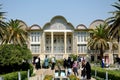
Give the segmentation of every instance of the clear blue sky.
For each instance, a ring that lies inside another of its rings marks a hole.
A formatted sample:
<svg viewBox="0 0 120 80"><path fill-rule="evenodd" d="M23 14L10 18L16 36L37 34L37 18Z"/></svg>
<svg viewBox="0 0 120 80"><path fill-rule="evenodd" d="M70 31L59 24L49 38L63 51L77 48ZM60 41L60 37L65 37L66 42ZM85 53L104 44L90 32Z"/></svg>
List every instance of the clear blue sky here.
<svg viewBox="0 0 120 80"><path fill-rule="evenodd" d="M54 16L59 15L64 16L67 20L67 21L72 23L74 26L75 27L80 24L83 24L87 26L87 28L90 24L92 22L97 19L103 19L103 20L113 15L107 12L114 11L115 9L115 8L111 6L113 4L119 0L1 0L0 3L0 4L4 4L2 6L2 11L8 12L6 13L6 17L9 21L9 19L18 19L22 20L29 26L34 25L32 24L37 24L43 27L45 23L49 22Z"/></svg>

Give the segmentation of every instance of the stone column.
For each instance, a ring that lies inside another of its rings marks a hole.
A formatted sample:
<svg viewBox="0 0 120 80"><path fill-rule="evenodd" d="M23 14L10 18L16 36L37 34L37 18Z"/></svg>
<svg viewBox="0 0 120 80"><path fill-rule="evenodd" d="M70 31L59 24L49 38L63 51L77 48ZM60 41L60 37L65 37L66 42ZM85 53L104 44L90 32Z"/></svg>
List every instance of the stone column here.
<svg viewBox="0 0 120 80"><path fill-rule="evenodd" d="M113 59L113 54L112 45L114 44L110 43L109 42L110 46L109 53L108 52L109 60L109 64L113 64L114 60Z"/></svg>
<svg viewBox="0 0 120 80"><path fill-rule="evenodd" d="M41 37L41 53L45 53L45 41L46 43L45 38L45 32L42 32Z"/></svg>
<svg viewBox="0 0 120 80"><path fill-rule="evenodd" d="M44 42L43 40L44 46L44 53L46 53L46 36L45 32L43 32Z"/></svg>
<svg viewBox="0 0 120 80"><path fill-rule="evenodd" d="M66 46L67 48L66 43L66 37L67 33L65 31L64 33L64 45L65 55L66 53Z"/></svg>
<svg viewBox="0 0 120 80"><path fill-rule="evenodd" d="M77 44L76 50L77 54L76 52L77 56L79 55L78 52L79 54L78 50L78 46ZM76 37L76 41L78 44L78 34Z"/></svg>
<svg viewBox="0 0 120 80"><path fill-rule="evenodd" d="M53 55L53 32L51 32L51 52Z"/></svg>
<svg viewBox="0 0 120 80"><path fill-rule="evenodd" d="M78 53L77 48L78 48L77 43L77 33L75 32L73 32L73 53L76 54Z"/></svg>

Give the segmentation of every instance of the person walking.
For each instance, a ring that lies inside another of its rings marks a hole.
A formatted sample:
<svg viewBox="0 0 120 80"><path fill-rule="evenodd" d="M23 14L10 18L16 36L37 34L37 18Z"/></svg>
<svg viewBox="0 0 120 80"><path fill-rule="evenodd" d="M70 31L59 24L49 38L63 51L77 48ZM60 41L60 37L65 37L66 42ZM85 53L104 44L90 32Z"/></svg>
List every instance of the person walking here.
<svg viewBox="0 0 120 80"><path fill-rule="evenodd" d="M86 74L87 80L90 80L91 78L91 66L89 62L87 62L85 67L86 69Z"/></svg>
<svg viewBox="0 0 120 80"><path fill-rule="evenodd" d="M45 57L44 64L45 68L48 68L48 64L49 66L47 55Z"/></svg>
<svg viewBox="0 0 120 80"><path fill-rule="evenodd" d="M71 57L68 57L67 64L67 68L72 68L71 61Z"/></svg>
<svg viewBox="0 0 120 80"><path fill-rule="evenodd" d="M38 69L41 69L41 66L40 57L38 57Z"/></svg>
<svg viewBox="0 0 120 80"><path fill-rule="evenodd" d="M74 61L73 65L72 69L73 68L74 75L77 76L78 76L78 66L77 61Z"/></svg>
<svg viewBox="0 0 120 80"><path fill-rule="evenodd" d="M103 58L101 64L102 68L104 68L105 64L105 62Z"/></svg>
<svg viewBox="0 0 120 80"><path fill-rule="evenodd" d="M63 67L66 69L67 67L67 61L64 57Z"/></svg>
<svg viewBox="0 0 120 80"><path fill-rule="evenodd" d="M35 67L37 71L39 67L39 65L38 67L39 59L37 57L35 60Z"/></svg>
<svg viewBox="0 0 120 80"><path fill-rule="evenodd" d="M51 70L54 70L55 64L56 62L55 57L52 57L51 62L52 63Z"/></svg>
<svg viewBox="0 0 120 80"><path fill-rule="evenodd" d="M85 60L82 60L82 68L81 73L81 77L83 77L83 80L85 78L86 74L86 70L85 66L86 66Z"/></svg>

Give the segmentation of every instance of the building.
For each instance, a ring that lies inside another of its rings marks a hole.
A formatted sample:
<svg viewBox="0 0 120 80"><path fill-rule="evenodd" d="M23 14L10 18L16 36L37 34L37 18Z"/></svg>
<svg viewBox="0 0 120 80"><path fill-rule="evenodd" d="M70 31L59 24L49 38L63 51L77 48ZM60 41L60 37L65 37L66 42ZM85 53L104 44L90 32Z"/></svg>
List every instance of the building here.
<svg viewBox="0 0 120 80"><path fill-rule="evenodd" d="M49 20L51 21L47 23L42 27L38 26L40 25L35 24L29 27L22 21L21 20L21 24L25 25L29 32L29 38L30 38L28 46L32 52L33 57L34 59L39 56L42 59L44 59L46 55L49 57L53 57L53 56L57 58L57 59L66 58L71 54L74 54L82 56L90 56L91 60L93 60L93 61L98 58L98 55L96 51L88 51L87 46L87 40L90 36L90 32L89 34L88 30L93 29L95 29L96 26L104 23L104 21L102 20L96 20L91 23L90 26L86 27L84 24L80 24L76 27L74 26L70 23L62 16L56 16ZM105 57L106 62L111 63L113 63L114 62L110 60L113 59L113 55L108 53L111 53L111 50L107 50L104 55ZM118 50L113 54L116 56L118 55Z"/></svg>

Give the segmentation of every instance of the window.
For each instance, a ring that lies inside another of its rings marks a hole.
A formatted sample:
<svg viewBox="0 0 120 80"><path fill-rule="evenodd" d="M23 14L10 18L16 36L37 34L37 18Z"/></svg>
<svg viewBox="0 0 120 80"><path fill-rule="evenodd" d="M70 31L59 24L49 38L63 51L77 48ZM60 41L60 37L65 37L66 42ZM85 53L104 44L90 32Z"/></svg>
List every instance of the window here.
<svg viewBox="0 0 120 80"><path fill-rule="evenodd" d="M78 45L78 52L81 53L85 53L87 49L87 46L85 45Z"/></svg>
<svg viewBox="0 0 120 80"><path fill-rule="evenodd" d="M40 51L40 45L38 44L32 44L31 47L31 51L34 53L39 53Z"/></svg>
<svg viewBox="0 0 120 80"><path fill-rule="evenodd" d="M31 32L30 36L31 38L31 40L29 41L34 42L39 42L40 40L40 32Z"/></svg>

